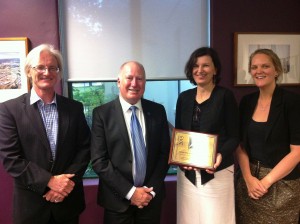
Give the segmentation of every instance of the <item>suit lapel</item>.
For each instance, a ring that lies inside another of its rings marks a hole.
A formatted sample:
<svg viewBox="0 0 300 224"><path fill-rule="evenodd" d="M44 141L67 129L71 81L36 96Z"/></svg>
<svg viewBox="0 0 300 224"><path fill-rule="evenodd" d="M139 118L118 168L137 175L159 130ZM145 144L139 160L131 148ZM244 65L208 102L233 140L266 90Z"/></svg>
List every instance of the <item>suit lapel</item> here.
<svg viewBox="0 0 300 224"><path fill-rule="evenodd" d="M48 140L46 131L43 123L42 118L39 111L36 103L32 105L30 105L30 94L27 94L25 98L24 99L24 106L25 114L29 117L27 118L31 121L32 127L35 131L37 136L39 136L38 140L39 139L41 139L42 143L49 152L50 156L51 155L51 151L49 142Z"/></svg>
<svg viewBox="0 0 300 224"><path fill-rule="evenodd" d="M67 104L60 95L56 95L57 105L59 121L58 124L58 131L56 153L58 155L61 148L62 143L65 138L68 131L69 124L70 110L70 109Z"/></svg>
<svg viewBox="0 0 300 224"><path fill-rule="evenodd" d="M265 138L266 140L269 135L273 127L273 126L278 118L281 112L282 96L280 89L279 90L277 86L273 94L272 99L271 105L270 107L270 111L267 123L267 130Z"/></svg>
<svg viewBox="0 0 300 224"><path fill-rule="evenodd" d="M116 127L120 130L117 132L122 134L121 135L124 140L124 142L126 142L128 148L131 148L130 141L128 134L129 134L127 128L125 121L123 112L121 104L119 98L116 98L114 102L114 106L113 108L112 115L115 115L115 119Z"/></svg>
<svg viewBox="0 0 300 224"><path fill-rule="evenodd" d="M185 100L184 105L182 109L182 117L192 118L193 114L195 100L196 98L197 88L195 88L190 92L189 96L184 99ZM185 122L185 123L184 127L188 127L186 128L183 129L190 130L191 130L191 127L192 123L190 119L185 119L185 120L181 122Z"/></svg>
<svg viewBox="0 0 300 224"><path fill-rule="evenodd" d="M149 146L149 139L151 139L152 127L152 117L151 112L149 106L146 102L146 101L142 99L141 101L143 110L143 113L145 121L146 134L145 139L146 137L146 146ZM149 147L146 147L147 152L148 151L147 148Z"/></svg>
<svg viewBox="0 0 300 224"><path fill-rule="evenodd" d="M247 127L249 124L251 120L252 122L252 118L255 110L259 95L259 92L257 92L251 100L250 98L249 106L249 110L243 111L243 112L248 114L242 116L246 116L244 117L248 118L247 121Z"/></svg>

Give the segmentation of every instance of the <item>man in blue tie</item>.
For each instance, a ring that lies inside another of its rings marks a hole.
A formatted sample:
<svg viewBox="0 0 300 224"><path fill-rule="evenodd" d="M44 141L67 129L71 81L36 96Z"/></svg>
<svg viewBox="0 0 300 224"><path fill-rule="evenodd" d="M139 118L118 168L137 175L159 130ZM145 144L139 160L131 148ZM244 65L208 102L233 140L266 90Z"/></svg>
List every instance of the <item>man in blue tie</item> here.
<svg viewBox="0 0 300 224"><path fill-rule="evenodd" d="M131 61L123 64L120 69L120 73L117 81L120 93L118 98L108 103L94 109L93 116L91 148L91 153L93 169L99 176L99 180L98 201L99 205L104 207L104 223L109 224L139 224L149 224L160 223L160 217L162 201L165 196L165 192L164 179L167 173L168 167L168 158L170 146L170 141L167 118L164 107L161 105L142 98L145 90L146 79L143 65L135 61Z"/></svg>

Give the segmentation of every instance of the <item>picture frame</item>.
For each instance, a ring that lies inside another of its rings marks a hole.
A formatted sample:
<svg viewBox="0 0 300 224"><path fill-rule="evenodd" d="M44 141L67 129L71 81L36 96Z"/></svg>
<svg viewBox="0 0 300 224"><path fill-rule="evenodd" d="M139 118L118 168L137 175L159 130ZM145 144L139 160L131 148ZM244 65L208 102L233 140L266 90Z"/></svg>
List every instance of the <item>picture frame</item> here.
<svg viewBox="0 0 300 224"><path fill-rule="evenodd" d="M15 98L23 94L29 92L30 84L29 80L25 74L24 68L26 57L28 53L28 41L29 41L27 37L13 37L9 38L0 38L0 102L3 102L13 98Z"/></svg>
<svg viewBox="0 0 300 224"><path fill-rule="evenodd" d="M240 32L235 32L234 35L234 86L255 86L254 82L248 70L249 57L256 49L261 48L265 48L272 49L279 57L282 63L283 69L284 70L283 74L277 81L278 85L291 86L295 86L300 85L300 33L272 33Z"/></svg>

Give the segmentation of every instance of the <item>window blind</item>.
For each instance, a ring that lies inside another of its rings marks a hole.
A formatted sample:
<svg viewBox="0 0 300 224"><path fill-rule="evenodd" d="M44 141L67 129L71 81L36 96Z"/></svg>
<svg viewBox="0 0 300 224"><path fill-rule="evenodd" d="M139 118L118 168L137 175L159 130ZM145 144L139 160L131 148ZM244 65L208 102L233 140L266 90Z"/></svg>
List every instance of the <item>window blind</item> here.
<svg viewBox="0 0 300 224"><path fill-rule="evenodd" d="M120 67L125 61L134 60L138 61L144 65L148 79L173 78L184 78L184 66L190 55L196 48L209 45L209 0L59 0L60 16L60 31L62 50L65 62L65 66L64 79L68 81L114 80L117 77Z"/></svg>

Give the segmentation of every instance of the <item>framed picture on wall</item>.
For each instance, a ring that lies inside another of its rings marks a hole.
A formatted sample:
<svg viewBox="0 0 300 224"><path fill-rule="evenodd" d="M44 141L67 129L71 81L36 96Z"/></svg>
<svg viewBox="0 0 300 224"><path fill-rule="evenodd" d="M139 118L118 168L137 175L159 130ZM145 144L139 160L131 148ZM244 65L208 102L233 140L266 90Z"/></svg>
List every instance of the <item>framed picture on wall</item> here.
<svg viewBox="0 0 300 224"><path fill-rule="evenodd" d="M10 38L0 38L0 103L5 101L19 96L23 94L28 92L30 85L29 81L24 71L24 67L26 58L28 51L28 37L14 37Z"/></svg>
<svg viewBox="0 0 300 224"><path fill-rule="evenodd" d="M234 35L234 70L235 74L234 83L235 86L253 86L254 82L248 70L249 57L255 50L263 48L272 49L279 57L281 61L283 68L283 74L277 81L278 84L287 86L300 85L300 33L255 33L236 32Z"/></svg>

